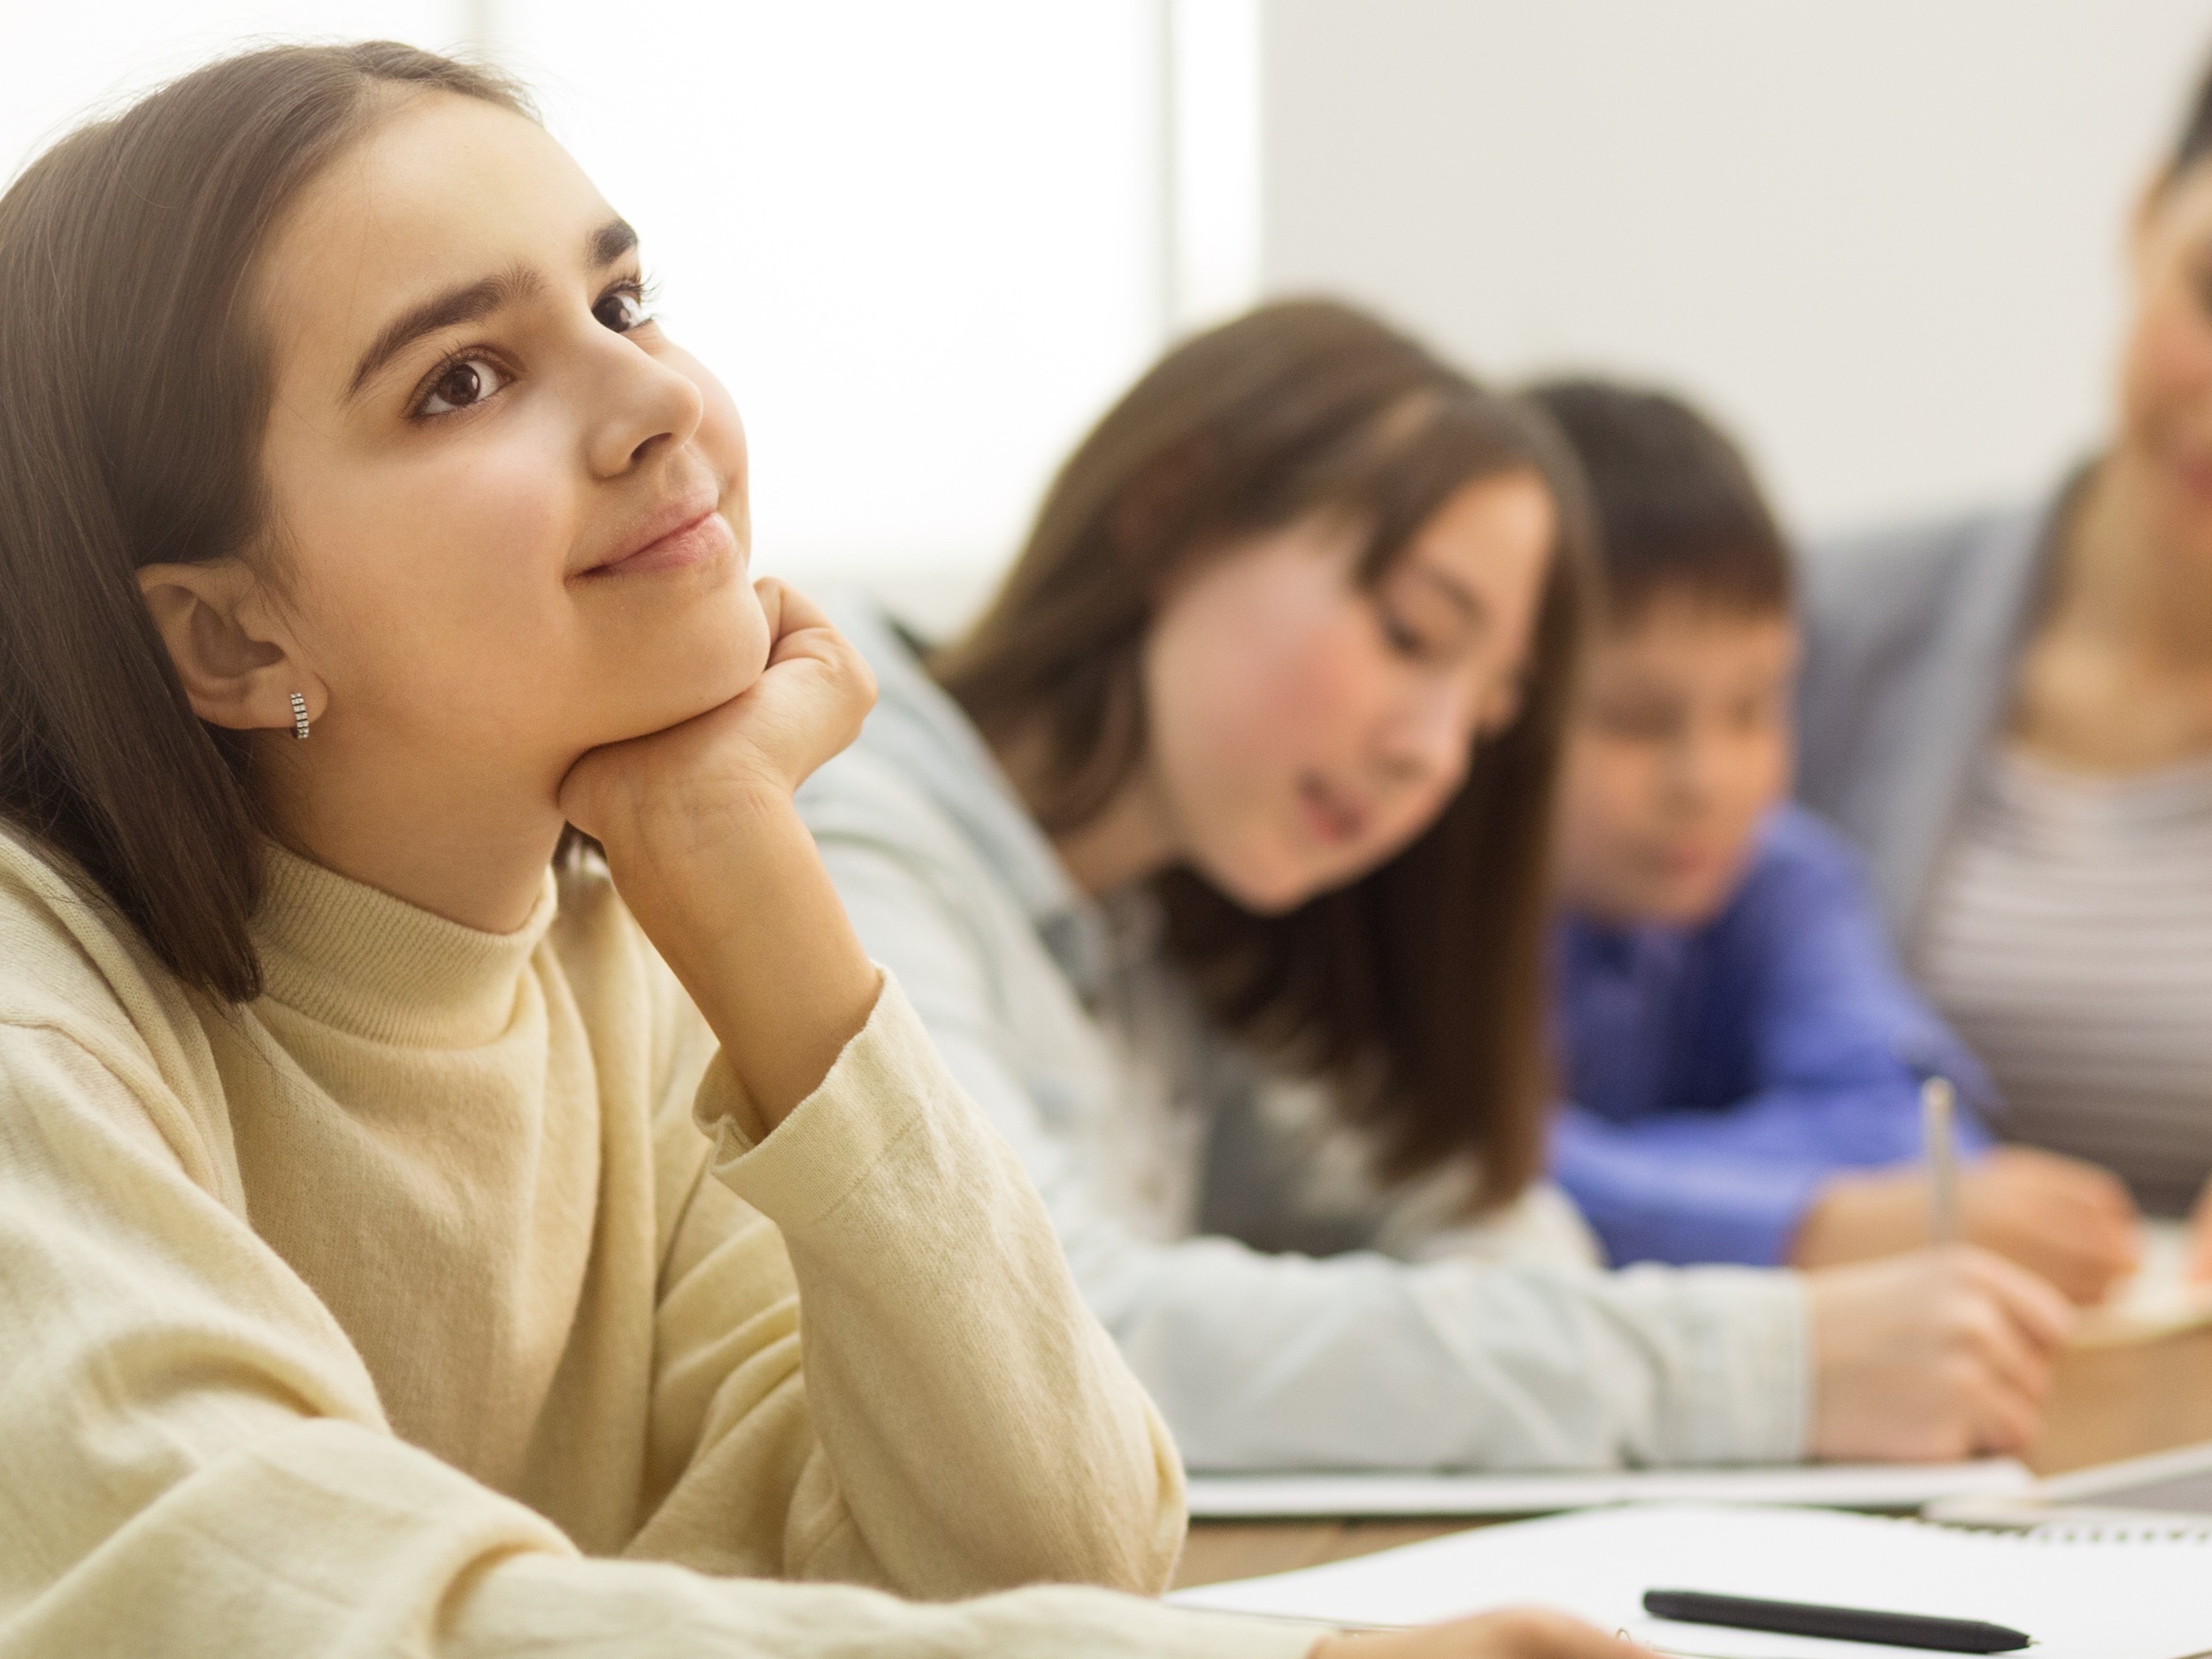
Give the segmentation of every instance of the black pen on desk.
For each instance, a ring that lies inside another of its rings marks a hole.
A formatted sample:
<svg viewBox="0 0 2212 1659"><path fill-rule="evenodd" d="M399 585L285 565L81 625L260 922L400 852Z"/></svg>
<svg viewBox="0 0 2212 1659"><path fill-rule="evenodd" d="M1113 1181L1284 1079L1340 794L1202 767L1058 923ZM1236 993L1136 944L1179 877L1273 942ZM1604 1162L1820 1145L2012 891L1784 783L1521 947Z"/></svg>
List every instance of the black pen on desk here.
<svg viewBox="0 0 2212 1659"><path fill-rule="evenodd" d="M2032 1639L2021 1632L1986 1622L1770 1601L1676 1589L1647 1590L1641 1601L1646 1614L1656 1618L1778 1633L1958 1653L1991 1654L2013 1652L2032 1646Z"/></svg>
<svg viewBox="0 0 2212 1659"><path fill-rule="evenodd" d="M1957 1188L1956 1125L1956 1095L1951 1081L1939 1074L1930 1074L1923 1079L1920 1090L1924 1155L1930 1179L1932 1238L1936 1245L1955 1244L1961 1237Z"/></svg>

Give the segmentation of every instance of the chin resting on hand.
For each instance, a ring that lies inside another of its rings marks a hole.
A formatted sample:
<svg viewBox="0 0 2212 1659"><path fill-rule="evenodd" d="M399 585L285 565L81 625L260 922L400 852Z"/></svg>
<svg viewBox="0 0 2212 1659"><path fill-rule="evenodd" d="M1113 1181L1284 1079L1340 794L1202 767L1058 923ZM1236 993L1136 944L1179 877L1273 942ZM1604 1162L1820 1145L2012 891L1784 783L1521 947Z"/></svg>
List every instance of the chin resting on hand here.
<svg viewBox="0 0 2212 1659"><path fill-rule="evenodd" d="M875 699L874 678L864 660L811 601L772 578L756 583L772 640L764 669L752 685L721 704L670 728L592 750L576 761L561 786L559 803L569 821L607 845L613 862L618 847L642 841L663 851L682 851L717 839L764 802L787 800L814 771L852 742Z"/></svg>

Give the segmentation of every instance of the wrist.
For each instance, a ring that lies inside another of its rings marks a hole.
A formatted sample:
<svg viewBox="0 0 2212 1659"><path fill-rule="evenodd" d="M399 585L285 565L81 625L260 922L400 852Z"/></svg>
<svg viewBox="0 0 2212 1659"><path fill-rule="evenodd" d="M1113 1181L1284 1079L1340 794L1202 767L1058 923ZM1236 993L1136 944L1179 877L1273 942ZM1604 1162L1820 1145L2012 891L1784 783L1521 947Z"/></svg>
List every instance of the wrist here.
<svg viewBox="0 0 2212 1659"><path fill-rule="evenodd" d="M1789 1263L1801 1268L1817 1268L1864 1260L1919 1248L1928 1242L1928 1201L1925 1184L1916 1171L1892 1171L1839 1174L1820 1186L1806 1210L1791 1242Z"/></svg>
<svg viewBox="0 0 2212 1659"><path fill-rule="evenodd" d="M1839 1233L1848 1232L1848 1215L1854 1201L1847 1178L1836 1178L1824 1182L1816 1190L1798 1220L1786 1254L1789 1265L1803 1270L1816 1270L1845 1259Z"/></svg>
<svg viewBox="0 0 2212 1659"><path fill-rule="evenodd" d="M787 839L795 828L803 834L789 787L768 779L720 780L710 788L678 787L635 792L603 810L594 832L619 881L677 884L726 870L760 843Z"/></svg>
<svg viewBox="0 0 2212 1659"><path fill-rule="evenodd" d="M846 1042L864 1026L879 993L880 975L861 945L787 789L718 790L710 810L657 809L623 816L608 855L616 886L638 923L714 1030L731 1067L771 1128L820 1084Z"/></svg>

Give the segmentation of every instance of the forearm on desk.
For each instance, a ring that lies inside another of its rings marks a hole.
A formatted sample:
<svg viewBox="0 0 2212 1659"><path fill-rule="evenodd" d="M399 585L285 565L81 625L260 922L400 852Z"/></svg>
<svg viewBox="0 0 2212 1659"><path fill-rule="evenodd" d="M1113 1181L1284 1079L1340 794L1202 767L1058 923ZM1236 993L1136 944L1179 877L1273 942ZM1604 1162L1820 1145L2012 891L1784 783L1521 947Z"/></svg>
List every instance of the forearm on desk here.
<svg viewBox="0 0 2212 1659"><path fill-rule="evenodd" d="M1109 1325L1166 1414L1193 1468L1598 1468L1649 1463L1792 1461L1802 1455L1809 1402L1803 1293L1795 1275L1730 1269L1648 1270L1625 1275L1454 1260L1412 1264L1364 1252L1324 1259L1254 1254L1227 1240L1199 1240L1166 1247L1135 1246L1110 1263L1076 1247L1078 1266Z"/></svg>
<svg viewBox="0 0 2212 1659"><path fill-rule="evenodd" d="M1777 1088L1723 1111L1682 1110L1617 1123L1579 1106L1563 1106L1554 1121L1551 1152L1552 1171L1601 1239L1612 1262L1733 1263L1763 1267L1785 1264L1799 1227L1827 1184L1839 1175L1912 1161L1919 1154L1918 1111L1909 1091L1899 1087ZM1970 1151L1988 1143L1979 1127L1962 1121L1960 1141Z"/></svg>
<svg viewBox="0 0 2212 1659"><path fill-rule="evenodd" d="M465 1635L476 1617L499 1631L504 1646L470 1651L589 1656L708 1653L748 1659L934 1659L952 1654L986 1659L1307 1659L1321 1638L1314 1630L1285 1622L1215 1615L1085 1587L1039 1586L963 1601L917 1605L855 1587L719 1581L644 1564L589 1563L598 1594L583 1601L534 1561L496 1576L457 1623Z"/></svg>

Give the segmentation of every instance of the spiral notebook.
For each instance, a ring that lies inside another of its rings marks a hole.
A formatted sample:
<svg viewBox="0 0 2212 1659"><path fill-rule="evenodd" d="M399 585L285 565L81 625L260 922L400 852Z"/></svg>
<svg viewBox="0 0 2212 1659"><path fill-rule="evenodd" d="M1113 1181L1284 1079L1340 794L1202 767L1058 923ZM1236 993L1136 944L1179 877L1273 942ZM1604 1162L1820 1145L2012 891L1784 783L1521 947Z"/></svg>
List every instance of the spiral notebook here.
<svg viewBox="0 0 2212 1659"><path fill-rule="evenodd" d="M2191 1659L2212 1652L2212 1530L2049 1529L2029 1532L1972 1532L1919 1522L1793 1509L1658 1504L1629 1506L1479 1529L1322 1567L1179 1592L1168 1599L1182 1606L1354 1626L1397 1627L1519 1605L1552 1607L1665 1652L1727 1659L1865 1659L1912 1650L1653 1620L1640 1608L1644 1591L1662 1587L1985 1621L2020 1629L2036 1640L2026 1659Z"/></svg>

